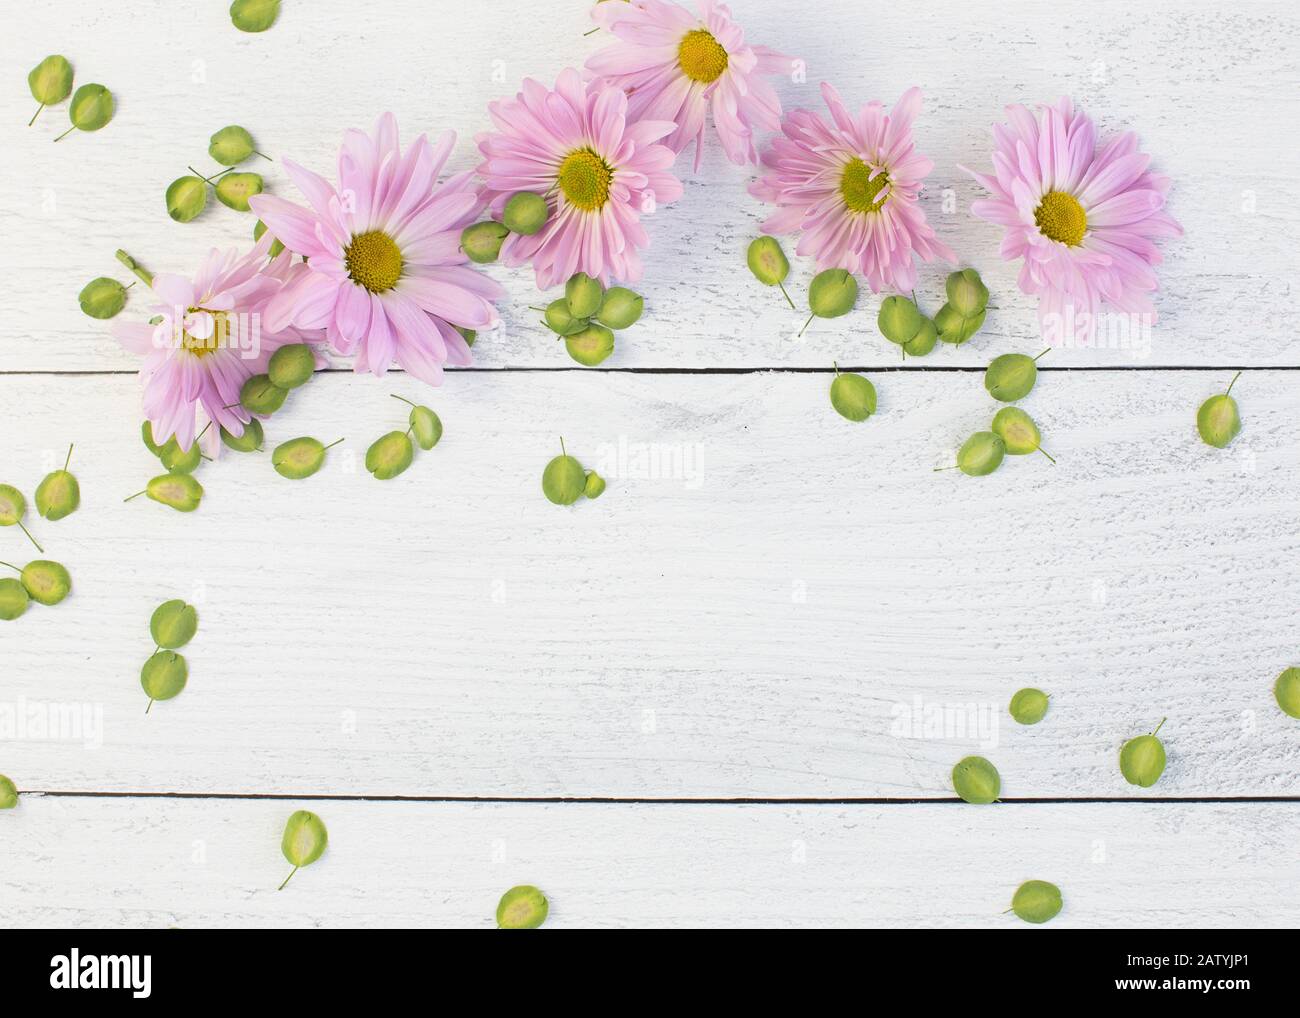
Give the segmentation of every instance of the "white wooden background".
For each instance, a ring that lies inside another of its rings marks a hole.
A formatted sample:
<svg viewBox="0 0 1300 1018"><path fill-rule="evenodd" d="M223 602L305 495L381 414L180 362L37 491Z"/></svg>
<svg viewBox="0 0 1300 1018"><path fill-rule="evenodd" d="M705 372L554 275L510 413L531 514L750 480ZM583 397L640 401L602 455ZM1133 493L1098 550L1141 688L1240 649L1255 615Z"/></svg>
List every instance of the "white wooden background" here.
<svg viewBox="0 0 1300 1018"><path fill-rule="evenodd" d="M188 226L168 220L161 195L188 162L205 168L207 135L228 123L245 124L265 150L328 171L342 130L394 109L405 133L458 129L457 168L471 166L487 103L594 51L585 4L385 2L286 1L279 25L260 37L236 33L221 2L64 3L29 5L0 38L0 480L30 492L74 440L84 506L64 522L28 521L76 585L67 603L0 626L0 706L88 709L103 737L0 740L0 768L25 792L19 809L0 816L0 923L7 925L488 925L500 891L526 881L551 895L553 925L1015 925L1003 912L1022 879L1054 879L1067 900L1057 926L1300 924L1300 726L1272 703L1272 679L1300 659L1295 621L1300 595L1300 339L1296 338L1299 26L1287 3L933 3L873 9L868 32L855 1L734 0L749 36L807 60L808 83L780 86L787 105L814 105L824 77L854 103L924 88L917 138L937 164L924 200L941 237L984 274L998 306L975 341L905 365L874 330L875 300L794 340L798 319L747 274L742 253L764 212L715 148L679 203L655 216L644 284L648 313L599 370L577 370L524 306L537 300L528 274L492 268L510 290L504 324L440 390L333 370L296 395L267 428L272 442L302 434L347 438L318 477L294 485L273 474L268 456L228 457L199 471L209 495L192 517L124 498L155 472L140 439L133 362L75 302L87 279L122 273L112 254L122 246L154 270L189 271L208 247L246 242L253 220L216 205ZM1188 235L1164 246L1160 314L1148 357L1121 350L1054 351L1027 402L1059 464L1027 456L983 480L932 471L995 411L978 372L998 352L1040 350L1032 306L996 255L1000 231L967 215L978 190L955 166L988 164L989 128L1007 102L1048 100L1069 92L1108 129L1132 127L1174 184L1170 207ZM116 92L118 117L103 131L50 144L67 112L48 109L30 130L26 70L53 51ZM137 679L153 605L175 595L201 608L187 691L146 715ZM446 438L399 480L380 485L358 467L367 442L403 419L389 391L427 399L444 418ZM561 511L541 498L537 481L560 436L611 481L602 500ZM305 801L330 825L330 852L278 894L282 819ZM831 359L868 368L880 391L879 415L858 427L834 416L826 397ZM1168 772L1154 789L1137 790L1118 775L1118 744L1167 717ZM1237 371L1245 431L1227 452L1196 438L1194 409ZM997 763L1008 802L984 809L953 802L947 771L971 751ZM975 711L984 731L906 736L899 716L932 707ZM1022 729L1004 714L1011 692L1026 684L1054 694L1046 722ZM680 469L646 475L619 450L674 456ZM31 557L17 528L0 532L0 559ZM937 305L943 271L923 271L919 295ZM280 167L262 165L271 190L293 196ZM796 264L792 293L804 292L811 268Z"/></svg>

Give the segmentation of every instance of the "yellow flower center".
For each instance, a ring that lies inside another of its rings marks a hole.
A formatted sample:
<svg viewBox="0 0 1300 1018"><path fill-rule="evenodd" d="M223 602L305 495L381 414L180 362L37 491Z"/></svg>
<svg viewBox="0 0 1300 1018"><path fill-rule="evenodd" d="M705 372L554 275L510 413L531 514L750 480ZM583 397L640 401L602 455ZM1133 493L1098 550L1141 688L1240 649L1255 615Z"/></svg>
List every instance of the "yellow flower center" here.
<svg viewBox="0 0 1300 1018"><path fill-rule="evenodd" d="M879 210L888 198L876 201L881 192L889 182L888 174L881 170L872 178L872 170L860 158L854 157L845 167L840 184L840 190L848 208L855 212L874 212Z"/></svg>
<svg viewBox="0 0 1300 1018"><path fill-rule="evenodd" d="M569 203L584 211L596 211L603 207L608 200L614 171L598 154L589 148L583 148L572 152L561 162L558 173L558 184Z"/></svg>
<svg viewBox="0 0 1300 1018"><path fill-rule="evenodd" d="M709 31L702 29L689 31L680 42L678 54L679 65L686 76L694 81L705 84L712 83L726 71L729 59L727 52Z"/></svg>
<svg viewBox="0 0 1300 1018"><path fill-rule="evenodd" d="M1035 213L1035 221L1044 236L1071 246L1077 246L1082 242L1087 226L1086 214L1077 199L1068 193L1053 190L1044 195Z"/></svg>
<svg viewBox="0 0 1300 1018"><path fill-rule="evenodd" d="M190 313L207 312L213 319L213 330L206 338L199 338L182 329L181 343L184 349L198 357L204 357L224 347L229 329L227 312L213 311L199 307L189 309Z"/></svg>
<svg viewBox="0 0 1300 1018"><path fill-rule="evenodd" d="M381 231L372 231L354 235L344 252L345 264L351 279L372 293L381 293L393 288L401 277L403 266L401 252L393 239Z"/></svg>

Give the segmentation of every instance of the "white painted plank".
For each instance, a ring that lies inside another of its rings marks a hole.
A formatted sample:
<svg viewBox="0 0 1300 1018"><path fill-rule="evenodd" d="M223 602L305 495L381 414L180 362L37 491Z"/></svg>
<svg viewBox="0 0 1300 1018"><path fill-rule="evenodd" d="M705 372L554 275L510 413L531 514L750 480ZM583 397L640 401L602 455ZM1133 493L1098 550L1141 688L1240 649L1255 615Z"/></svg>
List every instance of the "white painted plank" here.
<svg viewBox="0 0 1300 1018"><path fill-rule="evenodd" d="M229 25L223 3L181 4L160 0L97 6L65 0L28 5L0 39L0 66L12 86L0 93L0 141L6 182L0 190L0 370L105 370L131 367L104 327L79 313L75 294L93 276L121 273L112 253L122 246L156 270L190 271L209 246L247 243L253 221L217 205L191 225L173 224L164 213L163 190L190 163L206 166L207 136L231 121L249 125L266 151L329 172L343 128L370 125L382 110L395 110L406 133L457 129L456 170L474 165L473 135L489 126L486 103L515 91L526 74L549 80L605 43L587 31L586 3L546 6L523 0L466 5L458 0L394 0L365 7L341 0L286 5L280 23L263 36L244 36ZM1059 351L1057 364L1300 364L1300 341L1291 325L1300 247L1300 212L1293 198L1300 153L1285 129L1300 114L1300 25L1290 3L1134 3L1079 0L1053 4L944 2L880 6L865 33L858 0L793 5L783 0L736 0L732 6L753 40L777 46L807 61L807 82L779 87L786 106L821 107L817 85L831 79L850 102L891 101L913 83L926 93L917 142L936 162L923 202L942 239L985 274L996 300L984 332L965 348L932 354L929 364L978 364L1009 347L1038 350L1033 303L1015 290L1016 266L998 261L999 229L969 217L968 204L982 193L956 166L990 166L990 127L1007 103L1051 101L1067 92L1094 114L1103 130L1136 129L1159 169L1174 178L1170 209L1188 229L1185 239L1165 245L1160 314L1146 359L1128 350ZM610 367L827 365L831 361L891 365L899 355L875 330L876 299L865 299L857 314L792 337L801 319L750 278L742 254L765 212L744 190L752 172L731 167L712 146L680 203L653 216L646 280L648 318L621 337ZM119 115L102 133L50 143L67 113L52 109L27 129L32 107L19 82L43 55L59 50L75 61L79 81L102 81L117 92ZM525 308L539 298L524 271L493 270L510 288L503 333L480 343L475 355L486 366L569 364L565 354ZM943 273L927 269L918 292L934 311ZM293 196L281 167L262 165L271 191ZM792 290L802 294L812 270L798 263Z"/></svg>
<svg viewBox="0 0 1300 1018"><path fill-rule="evenodd" d="M1300 913L1293 891L1300 867L1291 848L1300 829L1300 805L806 806L556 805L51 798L28 796L14 813L0 817L0 876L5 926L138 928L226 926L491 927L497 898L510 885L533 882L549 895L549 927L843 926L1027 928L1005 910L1015 889L1025 879L1049 879L1061 888L1065 906L1051 926L1185 928L1297 925ZM327 854L276 893L289 868L278 851L284 819L299 806L319 812L329 828Z"/></svg>
<svg viewBox="0 0 1300 1018"><path fill-rule="evenodd" d="M396 482L378 483L357 466L368 442L406 419L388 391L420 394L409 384L331 373L296 394L269 427L272 443L300 434L348 438L317 477L293 484L274 475L266 456L228 456L198 472L208 492L200 512L185 517L143 499L121 503L158 468L138 440L136 384L130 378L14 376L0 380L5 416L3 479L29 492L74 439L84 507L62 523L32 522L50 555L71 567L76 591L66 603L0 626L1 704L47 718L63 704L103 711L102 746L26 732L4 744L0 767L27 789L460 795L946 797L951 764L980 748L1001 767L1006 797L1130 795L1115 766L1119 742L1167 717L1168 773L1148 795L1293 795L1300 791L1300 726L1276 710L1270 684L1296 657L1300 397L1290 372L1250 371L1236 384L1246 428L1230 451L1201 445L1192 425L1196 405L1229 380L1211 372L1045 373L1027 401L1059 463L1025 456L985 479L931 471L995 411L977 373L879 373L880 413L854 426L828 408L826 374L699 376L511 372L460 375L431 399L447 426L443 442ZM197 601L202 617L186 692L146 714L136 675L152 648L146 624L153 606L172 595ZM543 500L538 478L564 434L571 452L610 477L604 498L562 510ZM980 709L990 732L901 730L914 706ZM1054 695L1046 722L1023 730L1002 714L1013 690L1032 683ZM29 554L14 527L0 533L4 559Z"/></svg>

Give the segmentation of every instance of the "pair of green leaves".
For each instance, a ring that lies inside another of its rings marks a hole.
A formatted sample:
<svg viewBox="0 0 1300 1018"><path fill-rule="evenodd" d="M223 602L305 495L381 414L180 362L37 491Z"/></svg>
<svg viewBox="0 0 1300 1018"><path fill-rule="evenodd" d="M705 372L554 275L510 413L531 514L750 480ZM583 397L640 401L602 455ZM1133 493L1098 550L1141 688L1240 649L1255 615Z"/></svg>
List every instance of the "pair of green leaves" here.
<svg viewBox="0 0 1300 1018"><path fill-rule="evenodd" d="M29 92L40 105L27 126L31 126L44 108L64 101L72 91L74 75L72 65L64 56L49 55L28 73ZM70 128L53 140L57 142L75 130L91 132L101 129L112 119L115 111L113 94L105 86L95 83L88 83L77 88L69 107Z"/></svg>
<svg viewBox="0 0 1300 1018"><path fill-rule="evenodd" d="M365 459L365 467L376 479L387 480L397 477L410 467L414 458L414 444L418 444L422 450L428 451L438 444L443 434L443 425L437 414L429 407L417 404L393 393L392 397L411 406L408 416L408 429L404 431L392 431L380 437L368 448Z"/></svg>
<svg viewBox="0 0 1300 1018"><path fill-rule="evenodd" d="M248 212L251 207L248 199L263 192L263 178L254 172L236 172L232 169L255 155L270 159L257 150L252 134L240 125L228 125L211 135L208 150L211 158L226 169L206 178L191 166L189 175L178 178L168 186L165 196L169 217L178 222L187 223L198 217L207 206L209 186L213 187L217 198L223 205L240 212Z"/></svg>
<svg viewBox="0 0 1300 1018"><path fill-rule="evenodd" d="M188 665L186 659L175 651L187 644L197 632L198 618L196 609L182 600L174 599L163 603L157 607L150 618L150 633L156 645L156 651L145 663L141 671L140 681L143 689L150 699L146 709L147 714L155 701L173 699L184 689L188 678Z"/></svg>
<svg viewBox="0 0 1300 1018"><path fill-rule="evenodd" d="M543 472L542 489L546 498L554 504L564 506L572 505L584 496L590 499L598 498L605 492L606 481L596 471L587 471L577 459L568 455L561 437L562 454L549 462Z"/></svg>
<svg viewBox="0 0 1300 1018"><path fill-rule="evenodd" d="M33 560L21 568L6 562L0 562L0 566L5 566L19 572L19 578L6 577L0 580L0 620L14 620L25 613L31 601L47 606L57 605L68 596L71 590L71 579L68 571L62 564L48 560Z"/></svg>
<svg viewBox="0 0 1300 1018"><path fill-rule="evenodd" d="M35 490L35 502L40 516L52 522L65 518L77 510L80 504L80 491L78 479L68 470L73 449L70 444L63 468L46 474ZM43 549L23 523L27 506L26 500L21 491L10 485L0 483L0 526L18 526L38 550L43 553Z"/></svg>

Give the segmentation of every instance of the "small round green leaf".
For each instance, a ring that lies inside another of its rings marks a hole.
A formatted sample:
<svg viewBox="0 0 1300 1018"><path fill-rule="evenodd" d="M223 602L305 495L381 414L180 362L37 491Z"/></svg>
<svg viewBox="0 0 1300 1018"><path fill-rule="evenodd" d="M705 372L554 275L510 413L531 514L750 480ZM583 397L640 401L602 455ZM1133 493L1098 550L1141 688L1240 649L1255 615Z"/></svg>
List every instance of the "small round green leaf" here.
<svg viewBox="0 0 1300 1018"><path fill-rule="evenodd" d="M830 400L835 410L843 417L854 422L863 422L875 412L877 405L877 395L874 385L862 375L837 372L831 383L830 390Z"/></svg>
<svg viewBox="0 0 1300 1018"><path fill-rule="evenodd" d="M280 0L233 0L229 10L232 22L238 30L249 33L263 32L271 27L277 19L280 8Z"/></svg>
<svg viewBox="0 0 1300 1018"><path fill-rule="evenodd" d="M1121 748L1120 759L1121 772L1128 783L1142 787L1152 787L1158 780L1166 767L1166 753L1162 743L1156 736L1164 720L1151 734L1138 736L1125 742Z"/></svg>
<svg viewBox="0 0 1300 1018"><path fill-rule="evenodd" d="M0 620L13 620L18 618L26 612L30 602L30 596L18 578L10 577L0 578Z"/></svg>
<svg viewBox="0 0 1300 1018"><path fill-rule="evenodd" d="M119 313L125 305L127 296L127 289L118 281L109 277L98 277L90 282L80 291L78 299L81 310L88 316L100 320L110 319Z"/></svg>
<svg viewBox="0 0 1300 1018"><path fill-rule="evenodd" d="M142 667L140 678L142 688L150 700L166 700L176 697L185 687L188 675L188 666L185 658L171 650L160 650L151 656Z"/></svg>
<svg viewBox="0 0 1300 1018"><path fill-rule="evenodd" d="M26 499L19 490L10 485L0 483L0 526L12 526L18 524L25 517L26 505Z"/></svg>
<svg viewBox="0 0 1300 1018"><path fill-rule="evenodd" d="M230 125L216 132L210 137L209 154L212 159L223 166L234 166L244 161L255 153L255 145L252 135L245 129L237 125Z"/></svg>
<svg viewBox="0 0 1300 1018"><path fill-rule="evenodd" d="M426 406L415 406L410 410L409 421L412 432L418 445L425 451L432 449L441 439L443 432L443 425L437 414Z"/></svg>
<svg viewBox="0 0 1300 1018"><path fill-rule="evenodd" d="M988 392L996 399L1003 402L1013 402L1026 396L1034 387L1037 375L1037 368L1035 360L1027 355L1014 353L1002 355L994 359L986 370L985 385Z"/></svg>
<svg viewBox="0 0 1300 1018"><path fill-rule="evenodd" d="M584 469L576 458L566 455L562 455L550 460L544 471L542 481L542 489L547 499L557 505L572 505L584 494L586 486L586 475Z"/></svg>
<svg viewBox="0 0 1300 1018"><path fill-rule="evenodd" d="M967 439L960 449L957 458L957 464L960 470L969 476L984 476L992 473L1001 465L1006 451L1004 440L992 432L978 432Z"/></svg>
<svg viewBox="0 0 1300 1018"><path fill-rule="evenodd" d="M644 300L640 295L625 287L615 286L607 290L596 316L597 320L605 327L616 330L626 329L636 323L643 314Z"/></svg>
<svg viewBox="0 0 1300 1018"><path fill-rule="evenodd" d="M770 236L760 236L751 242L747 251L747 264L755 278L766 286L777 286L783 283L789 275L790 265L778 240Z"/></svg>
<svg viewBox="0 0 1300 1018"><path fill-rule="evenodd" d="M580 332L588 326L588 319L573 316L566 298L558 298L547 306L544 312L544 319L547 327L561 337L567 337Z"/></svg>
<svg viewBox="0 0 1300 1018"><path fill-rule="evenodd" d="M290 390L305 384L313 375L316 369L315 353L310 345L303 343L282 346L272 354L268 366L268 376L273 385L285 390Z"/></svg>
<svg viewBox="0 0 1300 1018"><path fill-rule="evenodd" d="M606 489L606 480L594 471L587 471L584 488L584 495L589 499L595 499L600 497Z"/></svg>
<svg viewBox="0 0 1300 1018"><path fill-rule="evenodd" d="M160 460L165 469L174 474L190 474L200 465L202 458L202 451L196 439L186 451L181 449L177 440L175 436L162 446L159 455Z"/></svg>
<svg viewBox="0 0 1300 1018"><path fill-rule="evenodd" d="M43 605L50 606L56 605L66 598L70 592L72 583L70 575L65 567L56 562L45 560L33 560L24 567L21 573L21 581L31 599Z"/></svg>
<svg viewBox="0 0 1300 1018"><path fill-rule="evenodd" d="M281 847L283 856L294 868L280 886L281 891L300 867L309 865L319 859L326 849L329 835L321 818L313 812L298 810L289 817L284 830Z"/></svg>
<svg viewBox="0 0 1300 1018"><path fill-rule="evenodd" d="M17 789L15 783L5 775L0 775L0 809L10 809L16 806L19 798Z"/></svg>
<svg viewBox="0 0 1300 1018"><path fill-rule="evenodd" d="M573 360L584 366L592 367L600 364L611 355L614 349L615 339L613 332L602 325L589 323L585 328L564 338L566 350Z"/></svg>
<svg viewBox="0 0 1300 1018"><path fill-rule="evenodd" d="M73 513L80 505L80 492L78 480L70 471L63 469L49 473L36 488L34 501L40 516L51 521L58 521Z"/></svg>
<svg viewBox="0 0 1300 1018"><path fill-rule="evenodd" d="M198 622L197 612L194 607L179 599L173 599L160 604L152 614L150 622L150 634L158 648L173 650L178 649L188 643L197 632Z"/></svg>
<svg viewBox="0 0 1300 1018"><path fill-rule="evenodd" d="M411 465L414 455L414 447L406 432L394 431L378 438L367 450L365 461L366 468L376 479L386 480L394 478L402 473Z"/></svg>
<svg viewBox="0 0 1300 1018"><path fill-rule="evenodd" d="M273 239L268 251L268 257L273 259L285 250L283 243L277 239ZM266 224L259 219L254 226L253 235L254 241L259 240L267 230Z"/></svg>
<svg viewBox="0 0 1300 1018"><path fill-rule="evenodd" d="M1291 667L1283 671L1279 676L1274 685L1274 693L1276 701L1284 713L1294 718L1300 718L1300 668Z"/></svg>
<svg viewBox="0 0 1300 1018"><path fill-rule="evenodd" d="M288 479L304 479L313 475L321 469L326 457L326 447L317 439L310 437L300 437L282 443L273 450L272 463L275 470L282 476Z"/></svg>
<svg viewBox="0 0 1300 1018"><path fill-rule="evenodd" d="M529 236L536 234L545 226L549 215L547 201L540 195L532 192L522 191L514 194L508 199L503 209L502 224L512 233Z"/></svg>
<svg viewBox="0 0 1300 1018"><path fill-rule="evenodd" d="M604 288L600 281L583 272L578 272L567 281L565 296L571 313L575 318L588 319L595 315L600 308L604 297Z"/></svg>
<svg viewBox="0 0 1300 1018"><path fill-rule="evenodd" d="M471 261L480 264L492 263L497 259L502 245L509 232L503 224L493 221L484 221L465 228L462 232L459 245Z"/></svg>
<svg viewBox="0 0 1300 1018"><path fill-rule="evenodd" d="M113 94L101 84L89 83L77 88L69 107L69 117L74 128L89 132L97 131L106 125L112 118L115 109Z"/></svg>
<svg viewBox="0 0 1300 1018"><path fill-rule="evenodd" d="M152 500L181 512L192 512L199 507L204 492L200 483L189 474L183 473L169 473L152 478L148 483L145 493Z"/></svg>
<svg viewBox="0 0 1300 1018"><path fill-rule="evenodd" d="M954 789L960 798L970 804L988 804L994 802L1000 793L1000 776L995 767L985 758L976 756L968 756L959 761L954 767L952 773L952 781Z"/></svg>
<svg viewBox="0 0 1300 1018"><path fill-rule="evenodd" d="M288 392L274 384L266 373L249 377L241 387L240 400L242 406L252 413L267 415L273 414L282 407Z"/></svg>
<svg viewBox="0 0 1300 1018"><path fill-rule="evenodd" d="M222 426L221 431L221 439L226 446L237 452L248 452L261 451L264 439L264 432L260 420L253 418L248 422L244 424L242 435L236 436Z"/></svg>
<svg viewBox="0 0 1300 1018"><path fill-rule="evenodd" d="M174 180L167 188L165 197L168 214L174 221L185 223L192 221L202 212L207 203L208 187L207 183L197 176L187 175Z"/></svg>
<svg viewBox="0 0 1300 1018"><path fill-rule="evenodd" d="M966 317L973 317L984 312L987 306L989 291L974 268L969 268L950 273L945 284L948 301L955 311Z"/></svg>
<svg viewBox="0 0 1300 1018"><path fill-rule="evenodd" d="M496 921L499 929L534 929L540 927L546 919L549 912L549 903L544 894L536 887L529 885L521 885L512 888L503 894L496 909Z"/></svg>
<svg viewBox="0 0 1300 1018"><path fill-rule="evenodd" d="M238 172L223 175L216 181L215 189L218 200L229 208L242 212L250 211L249 198L263 192L263 179L259 174L248 172Z"/></svg>
<svg viewBox="0 0 1300 1018"><path fill-rule="evenodd" d="M1023 725L1035 725L1046 715L1049 703L1048 695L1036 688L1028 687L1015 692L1010 702L1009 712L1016 722Z"/></svg>
<svg viewBox="0 0 1300 1018"><path fill-rule="evenodd" d="M1062 898L1059 888L1051 883L1039 880L1031 880L1022 884L1013 895L1012 910L1022 921L1037 924L1044 923L1055 917L1062 909Z"/></svg>
<svg viewBox="0 0 1300 1018"><path fill-rule="evenodd" d="M840 317L849 313L855 306L859 291L859 285L853 274L843 269L827 269L817 274L811 282L808 297L810 310L814 316L827 319Z"/></svg>
<svg viewBox="0 0 1300 1018"><path fill-rule="evenodd" d="M28 77L29 88L34 99L43 106L56 104L66 99L71 92L73 81L73 68L67 59L60 55L49 55L30 71Z"/></svg>

